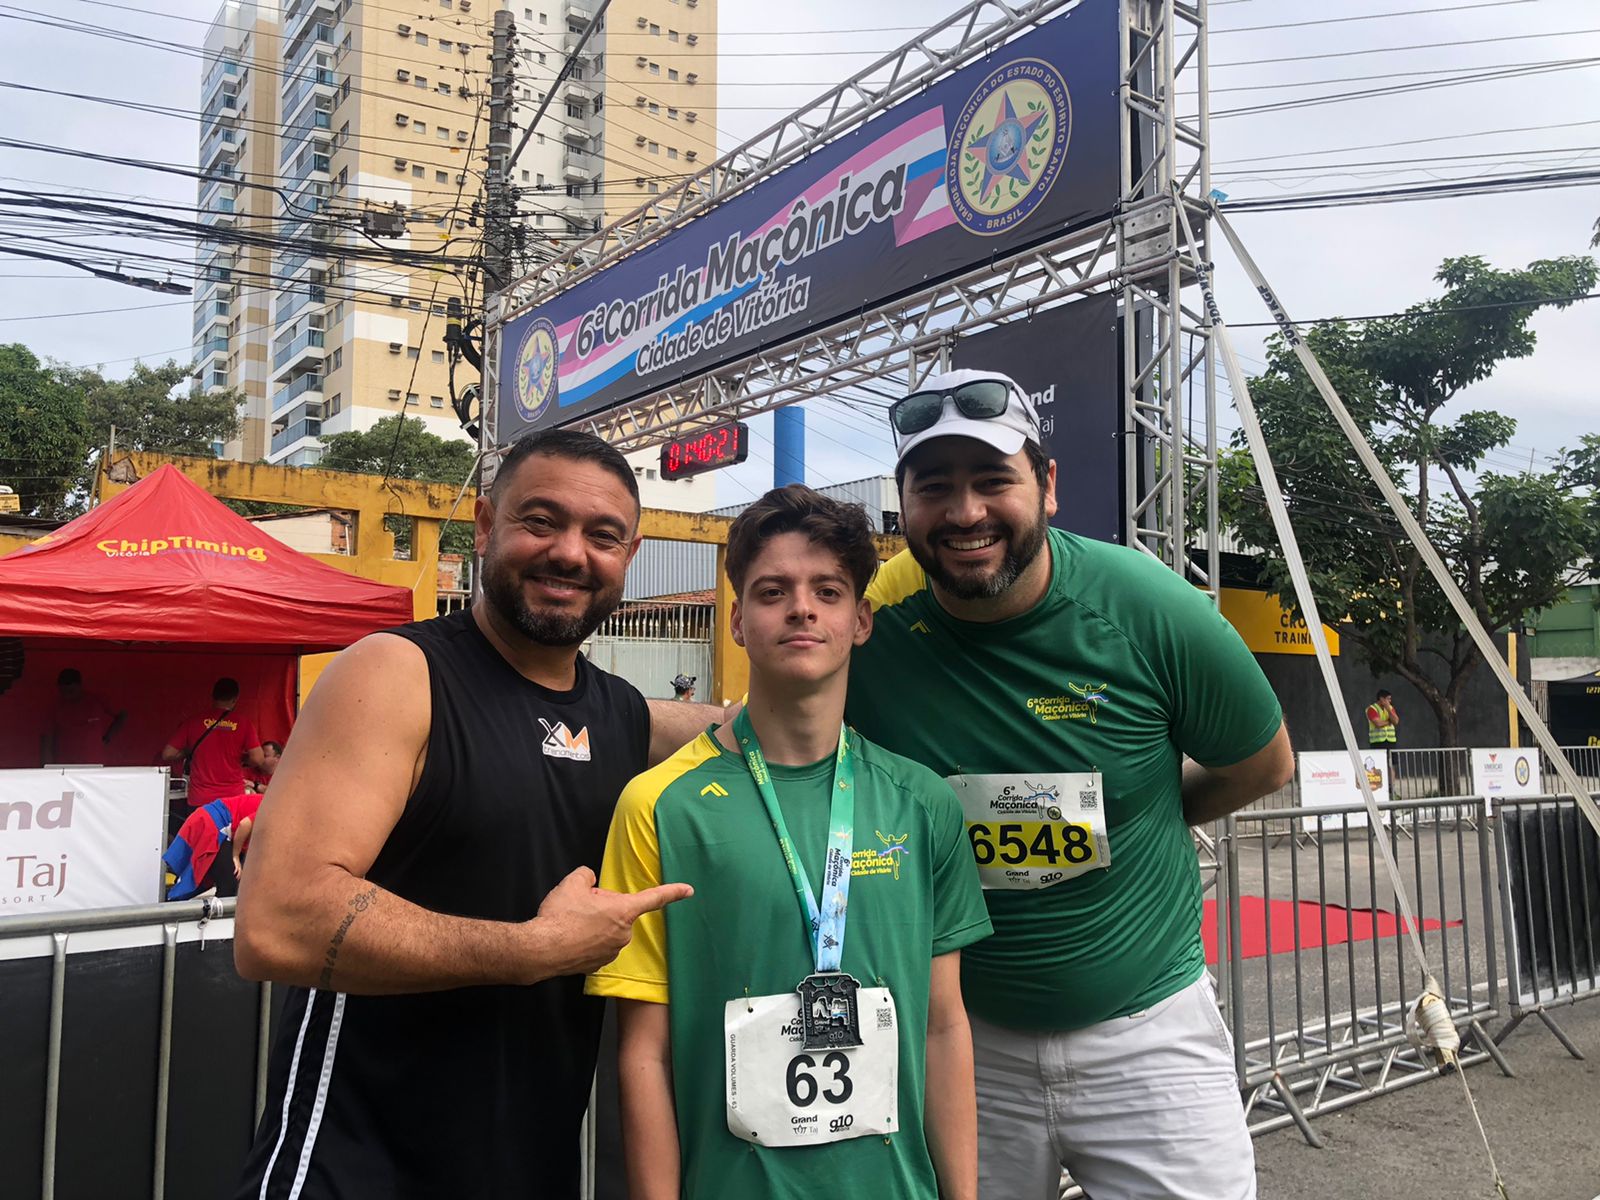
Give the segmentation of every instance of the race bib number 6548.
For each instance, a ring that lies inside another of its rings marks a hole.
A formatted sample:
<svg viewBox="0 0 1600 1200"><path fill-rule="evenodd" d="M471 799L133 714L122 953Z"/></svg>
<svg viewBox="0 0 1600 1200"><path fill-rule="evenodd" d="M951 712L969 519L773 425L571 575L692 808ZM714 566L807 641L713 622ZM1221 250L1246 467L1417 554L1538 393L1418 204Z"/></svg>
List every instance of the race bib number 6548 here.
<svg viewBox="0 0 1600 1200"><path fill-rule="evenodd" d="M967 832L984 889L1041 889L1089 871L1109 867L1110 859L1101 777L1096 773L1062 773L1041 775L962 775L947 777L963 806Z"/></svg>

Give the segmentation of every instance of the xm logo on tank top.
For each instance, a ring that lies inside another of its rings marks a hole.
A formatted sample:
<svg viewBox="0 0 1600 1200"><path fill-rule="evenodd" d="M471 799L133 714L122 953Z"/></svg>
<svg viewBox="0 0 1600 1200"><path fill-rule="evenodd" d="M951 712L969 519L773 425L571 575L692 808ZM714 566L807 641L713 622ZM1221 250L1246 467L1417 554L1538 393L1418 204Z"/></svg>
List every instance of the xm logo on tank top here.
<svg viewBox="0 0 1600 1200"><path fill-rule="evenodd" d="M562 721L551 722L540 717L539 722L546 732L541 749L545 756L590 762L591 754L589 733L586 727L573 734Z"/></svg>

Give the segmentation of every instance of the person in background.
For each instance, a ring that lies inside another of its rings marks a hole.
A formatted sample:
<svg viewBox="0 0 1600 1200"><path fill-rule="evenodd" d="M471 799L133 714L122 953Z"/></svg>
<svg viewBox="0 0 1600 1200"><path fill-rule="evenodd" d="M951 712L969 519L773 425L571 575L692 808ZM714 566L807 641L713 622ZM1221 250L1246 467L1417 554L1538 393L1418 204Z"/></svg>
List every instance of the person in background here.
<svg viewBox="0 0 1600 1200"><path fill-rule="evenodd" d="M65 668L59 674L57 680L57 698L52 710L49 729L41 740L41 764L74 764L105 763L107 747L126 719L126 710L114 711L101 695L84 690L81 672L74 668Z"/></svg>
<svg viewBox="0 0 1600 1200"><path fill-rule="evenodd" d="M185 820L163 857L168 873L168 900L189 899L209 889L222 896L236 895L244 855L262 797L249 793L212 801L192 812ZM231 858L223 854L223 848L232 845Z"/></svg>
<svg viewBox="0 0 1600 1200"><path fill-rule="evenodd" d="M174 831L188 816L190 811L216 800L246 794L245 767L260 769L264 761L261 741L251 720L234 712L240 696L238 681L225 677L217 680L212 691L211 711L189 718L169 739L161 753L162 762L183 762L188 780L187 800L175 800L170 807Z"/></svg>
<svg viewBox="0 0 1600 1200"><path fill-rule="evenodd" d="M1381 688L1376 694L1374 702L1365 709L1369 748L1392 748L1396 747L1399 719L1393 701L1392 692Z"/></svg>
<svg viewBox="0 0 1600 1200"><path fill-rule="evenodd" d="M247 767L245 773L247 791L259 794L265 792L273 774L277 768L282 751L282 744L273 740L264 740L261 745L262 753L262 764L258 767Z"/></svg>
<svg viewBox="0 0 1600 1200"><path fill-rule="evenodd" d="M671 681L674 692L674 700L684 702L694 702L695 686L697 677L679 674Z"/></svg>

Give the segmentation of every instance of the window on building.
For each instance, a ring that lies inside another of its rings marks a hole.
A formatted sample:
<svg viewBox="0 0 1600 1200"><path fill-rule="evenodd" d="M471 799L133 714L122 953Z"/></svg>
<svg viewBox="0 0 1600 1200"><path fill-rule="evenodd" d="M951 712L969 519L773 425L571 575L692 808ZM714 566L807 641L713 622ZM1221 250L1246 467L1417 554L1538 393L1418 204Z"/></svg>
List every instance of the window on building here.
<svg viewBox="0 0 1600 1200"><path fill-rule="evenodd" d="M416 75L413 78L414 86L425 89L429 86L426 76Z"/></svg>
<svg viewBox="0 0 1600 1200"><path fill-rule="evenodd" d="M430 406L435 409L442 409L444 405L443 397L439 396L430 396Z"/></svg>
<svg viewBox="0 0 1600 1200"><path fill-rule="evenodd" d="M420 354L420 347L408 346L406 350L406 355L408 359L414 360L419 358Z"/></svg>
<svg viewBox="0 0 1600 1200"><path fill-rule="evenodd" d="M659 114L660 110L659 104L655 102L647 102L647 110L653 114Z"/></svg>
<svg viewBox="0 0 1600 1200"><path fill-rule="evenodd" d="M431 361L437 364L441 364L445 362L445 351L435 350L431 352Z"/></svg>
<svg viewBox="0 0 1600 1200"><path fill-rule="evenodd" d="M325 416L330 417L338 414L342 409L342 394L335 394L328 399L325 408Z"/></svg>
<svg viewBox="0 0 1600 1200"><path fill-rule="evenodd" d="M540 24L547 24L547 17L546 13L542 12L538 14L538 20Z"/></svg>
<svg viewBox="0 0 1600 1200"><path fill-rule="evenodd" d="M417 393L412 393L408 392L406 396L406 404L409 406L415 406L419 404L419 397Z"/></svg>
<svg viewBox="0 0 1600 1200"><path fill-rule="evenodd" d="M340 81L339 94L339 99L341 103L348 98L350 91L350 77L346 76Z"/></svg>
<svg viewBox="0 0 1600 1200"><path fill-rule="evenodd" d="M427 131L426 123L418 121L413 123L412 128L419 135L426 135Z"/></svg>
<svg viewBox="0 0 1600 1200"><path fill-rule="evenodd" d="M342 347L335 348L329 360L331 370L339 370L342 366Z"/></svg>
<svg viewBox="0 0 1600 1200"><path fill-rule="evenodd" d="M409 303L410 308L415 311L421 311L422 307L422 301L413 298ZM417 353L413 353L412 357L418 357Z"/></svg>
<svg viewBox="0 0 1600 1200"><path fill-rule="evenodd" d="M660 75L660 67L658 63L652 62L648 62L648 73L655 75Z"/></svg>
<svg viewBox="0 0 1600 1200"><path fill-rule="evenodd" d="M425 168L420 165L413 165L411 171L413 176L419 178L425 178Z"/></svg>
<svg viewBox="0 0 1600 1200"><path fill-rule="evenodd" d="M679 114L677 108L668 107L667 112L667 119L675 121L679 119Z"/></svg>
<svg viewBox="0 0 1600 1200"><path fill-rule="evenodd" d="M441 126L437 128L436 133L438 140L444 141L448 141L449 137L449 130L445 127Z"/></svg>
<svg viewBox="0 0 1600 1200"><path fill-rule="evenodd" d="M679 70L669 68L668 73L667 72L669 81L677 81L679 78Z"/></svg>
<svg viewBox="0 0 1600 1200"><path fill-rule="evenodd" d="M453 0L439 0L440 8L449 9L453 8Z"/></svg>
<svg viewBox="0 0 1600 1200"><path fill-rule="evenodd" d="M675 30L669 29L667 35L669 42L679 42L679 33Z"/></svg>
<svg viewBox="0 0 1600 1200"><path fill-rule="evenodd" d="M435 171L434 181L439 184L448 184L449 180L448 172L443 171Z"/></svg>
<svg viewBox="0 0 1600 1200"><path fill-rule="evenodd" d="M442 52L449 53L453 48L452 41L440 38L439 47Z"/></svg>
<svg viewBox="0 0 1600 1200"><path fill-rule="evenodd" d="M660 150L659 143L651 141L647 143L647 149L650 154L659 154Z"/></svg>
<svg viewBox="0 0 1600 1200"><path fill-rule="evenodd" d="M655 182L650 182L648 185L648 191L651 193L659 193L659 185Z"/></svg>
<svg viewBox="0 0 1600 1200"><path fill-rule="evenodd" d="M566 105L566 112L568 117L581 120L585 118L587 114L584 106L582 102L569 101Z"/></svg>
<svg viewBox="0 0 1600 1200"><path fill-rule="evenodd" d="M530 179L530 171L523 169L520 173L520 177L523 182L528 182Z"/></svg>
<svg viewBox="0 0 1600 1200"><path fill-rule="evenodd" d="M536 140L538 145L545 145L545 136L543 132L536 134Z"/></svg>
<svg viewBox="0 0 1600 1200"><path fill-rule="evenodd" d="M677 149L669 146L667 149L667 156L669 159L676 160L679 156Z"/></svg>
<svg viewBox="0 0 1600 1200"><path fill-rule="evenodd" d="M658 24L650 23L648 27L648 31L651 36L660 36L661 32L661 28Z"/></svg>
<svg viewBox="0 0 1600 1200"><path fill-rule="evenodd" d="M537 62L542 65L546 64L547 59L544 51L537 54Z"/></svg>
<svg viewBox="0 0 1600 1200"><path fill-rule="evenodd" d="M435 316L445 316L445 305L436 303L431 305L431 313Z"/></svg>
<svg viewBox="0 0 1600 1200"><path fill-rule="evenodd" d="M449 95L451 91L451 85L447 82L440 82L437 86L437 90L442 95Z"/></svg>
<svg viewBox="0 0 1600 1200"><path fill-rule="evenodd" d="M536 175L536 183L538 187L543 188L546 183L546 177L541 173Z"/></svg>
<svg viewBox="0 0 1600 1200"><path fill-rule="evenodd" d="M415 45L426 47L430 44L429 35L419 32L415 34Z"/></svg>
<svg viewBox="0 0 1600 1200"><path fill-rule="evenodd" d="M336 191L342 191L347 185L348 167L341 169L336 179L334 187Z"/></svg>
<svg viewBox="0 0 1600 1200"><path fill-rule="evenodd" d="M342 322L345 310L345 305L342 300L331 307L330 314L330 324L337 324Z"/></svg>

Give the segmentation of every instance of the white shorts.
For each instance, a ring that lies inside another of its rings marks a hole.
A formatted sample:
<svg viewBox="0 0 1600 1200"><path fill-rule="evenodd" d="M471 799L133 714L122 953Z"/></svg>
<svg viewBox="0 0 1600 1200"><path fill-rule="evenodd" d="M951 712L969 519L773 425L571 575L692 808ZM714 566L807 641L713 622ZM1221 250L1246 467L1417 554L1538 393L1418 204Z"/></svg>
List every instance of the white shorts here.
<svg viewBox="0 0 1600 1200"><path fill-rule="evenodd" d="M1219 1014L1210 977L1202 978L1145 1011L1064 1033L1036 1033L1007 1029L971 1016L978 1111L980 1200L1057 1200L1064 1167L1092 1200L1253 1200L1256 1194L1253 1150L1238 1089L1230 1038Z"/></svg>

